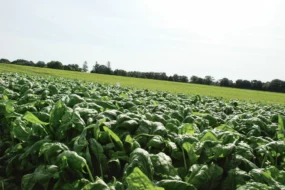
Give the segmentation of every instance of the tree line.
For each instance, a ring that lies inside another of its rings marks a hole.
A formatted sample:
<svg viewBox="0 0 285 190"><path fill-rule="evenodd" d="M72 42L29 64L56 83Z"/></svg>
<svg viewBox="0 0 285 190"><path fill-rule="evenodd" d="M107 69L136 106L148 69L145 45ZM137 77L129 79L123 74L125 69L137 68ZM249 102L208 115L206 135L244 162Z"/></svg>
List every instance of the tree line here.
<svg viewBox="0 0 285 190"><path fill-rule="evenodd" d="M51 61L46 63L43 61L39 61L35 63L33 61L29 61L22 59L18 59L10 62L8 59L1 58L3 59L0 59L0 63L14 64L21 65L29 66L42 67L50 68L55 69L67 70L74 71L83 72L87 72L88 70L88 66L86 60L83 64L82 68L77 64L71 64L65 65L63 64L59 61Z"/></svg>
<svg viewBox="0 0 285 190"><path fill-rule="evenodd" d="M97 61L92 68L91 73L95 73L102 74L122 76L140 78L160 80L198 84L219 86L237 88L244 89L259 90L263 91L280 92L285 93L285 82L279 79L275 79L271 81L267 82L263 82L259 80L250 80L252 81L240 79L233 81L227 78L223 78L219 80L215 80L212 76L206 76L203 78L194 75L189 78L184 75L180 75L176 74L168 76L165 72L150 72L130 71L126 71L122 69L118 69L112 70L110 61L105 65L99 64ZM30 66L51 68L54 69L71 70L69 71L88 72L88 65L86 61L83 63L82 68L77 64L72 64L64 65L58 61L51 61L47 63L43 62L44 61L39 61L35 63L33 61L29 61L22 59L18 59L11 62L7 59L0 59L0 63L16 64Z"/></svg>
<svg viewBox="0 0 285 190"><path fill-rule="evenodd" d="M280 92L285 93L285 81L279 80L280 79L275 79L269 82L263 82L259 80L250 80L252 81L247 80L239 79L235 81L235 82L227 78L223 78L219 80L215 81L215 79L211 76L206 76L203 78L194 75L189 78L187 76L175 74L171 76L167 76L165 72L148 72L130 71L126 71L122 69L115 69L114 71L111 69L110 62L107 63L107 65L101 65L96 62L91 71L91 73L105 74L121 76L152 79L179 82L183 82L187 83L189 82L195 84L212 85L219 86L236 88L245 89L258 90L265 91Z"/></svg>

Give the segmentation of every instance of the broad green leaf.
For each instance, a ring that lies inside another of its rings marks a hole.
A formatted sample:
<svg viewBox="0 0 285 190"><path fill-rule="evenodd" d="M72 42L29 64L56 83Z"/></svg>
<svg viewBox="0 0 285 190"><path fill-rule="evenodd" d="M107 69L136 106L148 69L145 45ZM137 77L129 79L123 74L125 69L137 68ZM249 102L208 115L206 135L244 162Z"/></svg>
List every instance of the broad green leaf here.
<svg viewBox="0 0 285 190"><path fill-rule="evenodd" d="M249 182L237 188L237 190L274 190L274 188L269 186L268 185L256 182Z"/></svg>
<svg viewBox="0 0 285 190"><path fill-rule="evenodd" d="M27 149L26 150L20 157L20 159L24 159L33 154L36 155L38 155L43 144L46 143L48 143L52 140L48 139L43 139L41 140L40 140L36 142L31 146Z"/></svg>
<svg viewBox="0 0 285 190"><path fill-rule="evenodd" d="M200 142L203 142L207 140L212 141L218 141L217 137L216 136L213 132L209 131L208 132L203 135L205 136L202 136L201 140L200 138Z"/></svg>
<svg viewBox="0 0 285 190"><path fill-rule="evenodd" d="M51 142L45 142L47 143L43 143L41 147L39 152L39 156L44 155L46 161L51 162L56 159L56 155L57 156L64 151L69 150L67 146L65 144L57 142L49 143Z"/></svg>
<svg viewBox="0 0 285 190"><path fill-rule="evenodd" d="M101 179L97 177L95 182L91 183L88 184L83 187L82 190L110 190L110 189L106 183Z"/></svg>
<svg viewBox="0 0 285 190"><path fill-rule="evenodd" d="M62 117L67 109L66 105L62 102L64 101L58 101L53 107L50 114L50 122L49 120L51 130L54 131L60 126L61 120Z"/></svg>
<svg viewBox="0 0 285 190"><path fill-rule="evenodd" d="M106 121L106 118L104 118L96 122L96 124L93 124L90 126L89 125L88 128L90 127L91 128L91 126L95 128L93 130L94 137L97 141L98 140L100 131L100 125Z"/></svg>
<svg viewBox="0 0 285 190"><path fill-rule="evenodd" d="M215 128L215 129L223 131L227 131L236 132L235 130L226 124L223 124L219 126Z"/></svg>
<svg viewBox="0 0 285 190"><path fill-rule="evenodd" d="M27 111L23 117L24 119L32 123L46 125L50 124L46 122L44 122L40 120L32 113L28 111Z"/></svg>
<svg viewBox="0 0 285 190"><path fill-rule="evenodd" d="M215 127L216 127L218 123L216 118L208 114L208 115L203 116L203 118L208 120L209 121L209 125Z"/></svg>
<svg viewBox="0 0 285 190"><path fill-rule="evenodd" d="M172 162L171 158L164 153L162 152L161 152L157 154L151 154L150 156L154 169L155 175L159 176L162 179L175 179L179 180L180 179L177 172L172 164Z"/></svg>
<svg viewBox="0 0 285 190"><path fill-rule="evenodd" d="M186 182L187 182L194 185L197 189L201 188L212 189L216 187L219 183L219 181L223 173L223 169L217 165L213 164L207 165L202 165L196 164L191 167L189 171L189 173L186 177Z"/></svg>
<svg viewBox="0 0 285 190"><path fill-rule="evenodd" d="M74 137L70 135L69 131L73 131L74 132L76 131L75 135L79 135L83 130L84 129L86 124L85 124L84 120L80 117L79 113L70 108L67 108L64 114L61 119L61 123L60 125L56 130L56 138L60 140L66 139L68 137L71 139Z"/></svg>
<svg viewBox="0 0 285 190"><path fill-rule="evenodd" d="M231 169L228 173L228 174L225 180L223 181L221 190L233 190L240 186L245 185L246 182L250 180L250 176L244 171L239 169L240 168L234 168L236 169Z"/></svg>
<svg viewBox="0 0 285 190"><path fill-rule="evenodd" d="M130 154L129 163L125 170L125 175L127 176L131 173L132 173L135 167L139 167L144 174L149 178L152 180L154 172L154 170L153 165L151 160L150 155L148 152L141 148L137 148Z"/></svg>
<svg viewBox="0 0 285 190"><path fill-rule="evenodd" d="M212 157L216 160L220 158L225 158L229 156L235 149L236 147L235 145L230 143L230 144L223 145L221 144L217 144L214 148L213 146L212 150L214 153L214 157Z"/></svg>
<svg viewBox="0 0 285 190"><path fill-rule="evenodd" d="M120 139L112 130L105 126L103 126L104 131L106 131L109 135L112 140L113 143L118 146L120 150L123 150L124 149L122 141Z"/></svg>
<svg viewBox="0 0 285 190"><path fill-rule="evenodd" d="M235 157L234 164L240 168L246 171L249 171L253 169L257 169L258 168L254 163L240 155L236 155Z"/></svg>
<svg viewBox="0 0 285 190"><path fill-rule="evenodd" d="M106 157L104 153L104 150L102 146L96 139L92 138L88 141L90 142L90 147L89 145L90 150L95 156L98 162L99 167L98 167L100 170L101 177L103 177L104 173L103 175L103 167L105 160L106 162Z"/></svg>
<svg viewBox="0 0 285 190"><path fill-rule="evenodd" d="M147 145L149 149L152 148L163 149L165 147L165 143L163 138L161 136L155 135L157 136L152 137L150 140L147 144Z"/></svg>
<svg viewBox="0 0 285 190"><path fill-rule="evenodd" d="M37 184L43 188L41 189L47 190L49 185L50 180L52 179L56 172L57 174L58 170L57 166L53 165L47 165L49 166L41 165L35 169L34 173L30 174L27 174L23 176L21 184L21 189L26 190L33 190L35 185Z"/></svg>
<svg viewBox="0 0 285 190"><path fill-rule="evenodd" d="M78 95L76 94L72 94L68 96L65 101L67 106L73 108L73 106L79 103L85 102L84 101L84 99Z"/></svg>
<svg viewBox="0 0 285 190"><path fill-rule="evenodd" d="M101 106L105 109L103 110L112 109L116 109L116 106L112 104L112 103L108 101L104 101L96 100L97 101L93 101L100 106Z"/></svg>
<svg viewBox="0 0 285 190"><path fill-rule="evenodd" d="M76 152L67 150L66 150L59 154L57 160L61 163L61 166L70 168L71 169L77 170L83 172L84 172L83 168L87 165L86 161L83 157L79 156ZM67 167L65 164L63 163L67 163Z"/></svg>
<svg viewBox="0 0 285 190"><path fill-rule="evenodd" d="M193 135L195 132L195 127L193 125L195 124L190 124L186 123L188 124L183 124L179 129L179 134L183 134L182 135L186 134Z"/></svg>
<svg viewBox="0 0 285 190"><path fill-rule="evenodd" d="M49 85L48 88L49 91L51 95L58 94L59 92L60 91L56 88L57 87L53 85Z"/></svg>
<svg viewBox="0 0 285 190"><path fill-rule="evenodd" d="M129 119L131 120L126 120L117 125L118 130L119 129L123 129L128 131L132 133L137 129L139 125L137 121L133 119Z"/></svg>
<svg viewBox="0 0 285 190"><path fill-rule="evenodd" d="M12 131L11 131L15 138L16 138L23 141L28 141L32 132L30 127L28 127L26 122L21 120L22 119L18 118L13 122L12 123Z"/></svg>
<svg viewBox="0 0 285 190"><path fill-rule="evenodd" d="M179 133L179 128L175 125L172 123L167 123L165 127L167 127L165 128L171 132L175 132L173 133L177 134Z"/></svg>
<svg viewBox="0 0 285 190"><path fill-rule="evenodd" d="M194 115L201 116L202 117L208 115L207 113L193 112L191 113Z"/></svg>
<svg viewBox="0 0 285 190"><path fill-rule="evenodd" d="M152 184L151 180L137 167L135 167L130 175L127 176L126 180L128 184L128 189L131 190L162 190L165 188L156 187Z"/></svg>
<svg viewBox="0 0 285 190"><path fill-rule="evenodd" d="M9 100L9 97L7 95L3 95L3 100Z"/></svg>
<svg viewBox="0 0 285 190"><path fill-rule="evenodd" d="M194 146L188 142L184 142L182 146L187 153L190 165L191 166L197 163L197 159L198 159L197 155L195 153Z"/></svg>
<svg viewBox="0 0 285 190"><path fill-rule="evenodd" d="M127 99L130 97L126 94L122 93L121 92L120 97Z"/></svg>
<svg viewBox="0 0 285 190"><path fill-rule="evenodd" d="M177 146L175 143L170 141L171 142L167 142L167 146L169 149L171 153L171 157L175 159L180 160L182 157L183 156L181 151Z"/></svg>
<svg viewBox="0 0 285 190"><path fill-rule="evenodd" d="M285 174L284 172L282 173L277 170L279 169L273 168L272 167L268 169L261 168L263 169L254 169L249 172L249 175L253 178L255 182L257 182L269 185L270 186L275 188L273 189L285 189L285 185L284 180ZM274 175L275 179L273 177Z"/></svg>
<svg viewBox="0 0 285 190"><path fill-rule="evenodd" d="M124 149L128 152L132 151L133 149L133 140L131 136L129 135L127 135L125 139L124 145Z"/></svg>
<svg viewBox="0 0 285 190"><path fill-rule="evenodd" d="M196 190L196 189L193 185L182 181L176 180L171 180L167 179L169 180L162 180L157 182L156 185L165 189L166 190Z"/></svg>
<svg viewBox="0 0 285 190"><path fill-rule="evenodd" d="M14 112L15 111L14 106L15 101L8 101L6 104L5 108L6 112L6 114L9 114Z"/></svg>

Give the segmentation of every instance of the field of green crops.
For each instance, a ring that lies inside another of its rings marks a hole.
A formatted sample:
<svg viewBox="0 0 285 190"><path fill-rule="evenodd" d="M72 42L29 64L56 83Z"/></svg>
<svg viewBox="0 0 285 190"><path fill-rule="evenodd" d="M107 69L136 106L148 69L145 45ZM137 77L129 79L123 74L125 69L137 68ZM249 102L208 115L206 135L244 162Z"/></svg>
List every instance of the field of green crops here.
<svg viewBox="0 0 285 190"><path fill-rule="evenodd" d="M49 77L26 75L11 73L0 73L0 189L11 190L65 189L102 190L143 190L147 189L166 190L232 190L267 189L278 190L285 189L285 105L269 105L233 100L226 101L220 98L207 97L196 95L177 95L159 91L143 90L117 85L104 85L99 83L54 77Z"/></svg>
<svg viewBox="0 0 285 190"><path fill-rule="evenodd" d="M191 94L189 95L196 94L203 96L221 97L228 99L234 99L246 101L251 101L268 103L273 104L285 104L285 93L276 93L259 91L249 90L245 90L233 88L220 87L212 86L191 84L187 83L183 83L164 81L144 79L116 76L85 73L51 69L26 66L15 65L11 64L0 64L0 72L13 72L31 74L36 74L42 76L46 75L50 76L70 78L102 83L115 84L120 83L121 86L125 86L130 87L141 89L158 90L166 92L176 93Z"/></svg>

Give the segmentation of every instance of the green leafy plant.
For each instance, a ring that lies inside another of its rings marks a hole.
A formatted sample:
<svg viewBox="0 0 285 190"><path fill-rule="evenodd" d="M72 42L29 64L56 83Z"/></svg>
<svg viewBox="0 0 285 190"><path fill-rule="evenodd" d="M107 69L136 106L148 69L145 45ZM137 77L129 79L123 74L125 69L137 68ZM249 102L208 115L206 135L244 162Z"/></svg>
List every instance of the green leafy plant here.
<svg viewBox="0 0 285 190"><path fill-rule="evenodd" d="M127 189L131 190L150 189L212 190L257 189L285 189L285 134L284 130L285 107L278 105L270 105L209 97L177 95L164 92L136 89L60 78L24 75L9 73L0 73L1 80L0 87L0 189L24 189L28 190L41 189L88 189L120 190Z"/></svg>

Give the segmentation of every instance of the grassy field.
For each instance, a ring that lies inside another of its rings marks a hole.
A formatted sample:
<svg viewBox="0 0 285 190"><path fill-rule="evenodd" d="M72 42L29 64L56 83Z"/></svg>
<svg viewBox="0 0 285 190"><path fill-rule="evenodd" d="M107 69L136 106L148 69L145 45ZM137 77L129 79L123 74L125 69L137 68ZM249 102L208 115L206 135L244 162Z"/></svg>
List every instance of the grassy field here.
<svg viewBox="0 0 285 190"><path fill-rule="evenodd" d="M43 75L49 75L57 77L63 77L67 78L78 79L102 83L108 83L113 84L120 83L121 86L127 86L136 88L145 89L165 91L173 93L198 94L204 96L209 96L220 97L228 99L236 99L248 101L261 102L273 104L285 104L285 94L279 93L266 92L249 90L211 86L191 84L187 83L182 83L156 80L125 77L115 76L96 74L76 72L70 71L58 70L43 68L16 65L6 64L0 64L0 72L13 72L30 74Z"/></svg>

